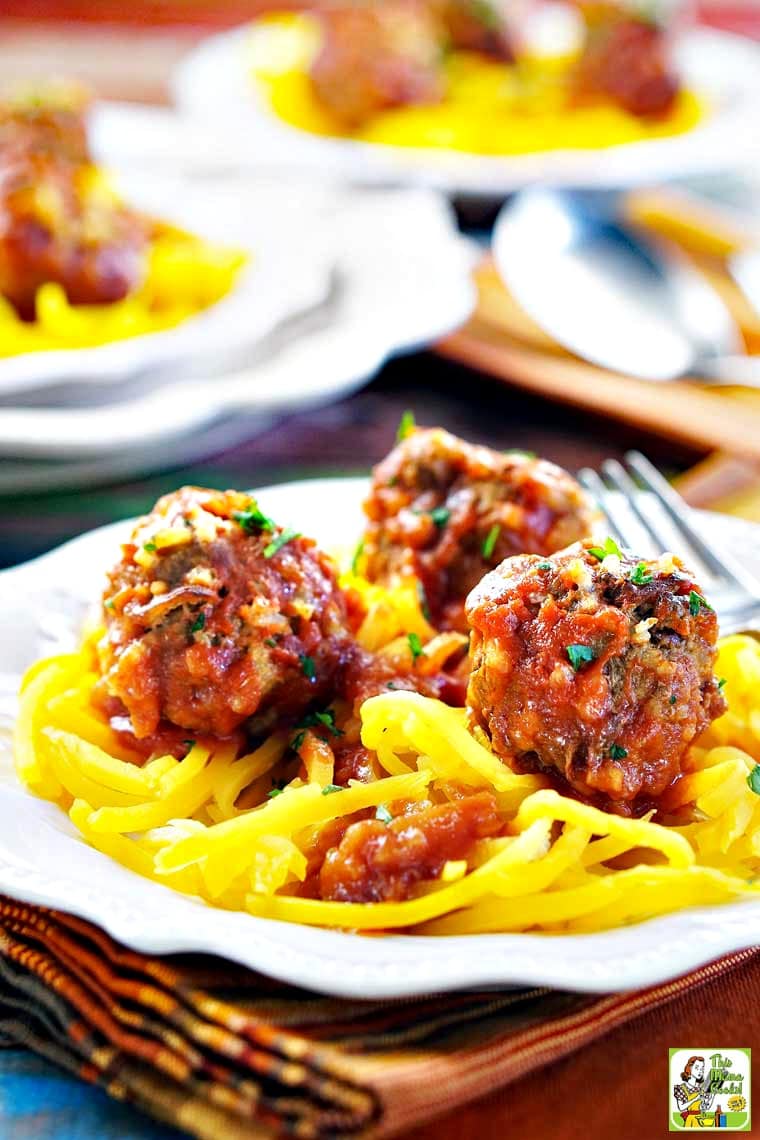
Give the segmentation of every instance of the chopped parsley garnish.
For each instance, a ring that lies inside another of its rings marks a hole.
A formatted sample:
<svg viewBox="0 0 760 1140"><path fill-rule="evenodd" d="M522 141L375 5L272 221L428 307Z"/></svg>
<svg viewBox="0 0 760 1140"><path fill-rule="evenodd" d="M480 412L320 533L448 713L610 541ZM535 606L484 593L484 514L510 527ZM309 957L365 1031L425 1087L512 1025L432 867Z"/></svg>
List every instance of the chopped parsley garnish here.
<svg viewBox="0 0 760 1140"><path fill-rule="evenodd" d="M408 633L408 643L412 658L415 663L420 656L424 655L424 652L419 635L415 632Z"/></svg>
<svg viewBox="0 0 760 1140"><path fill-rule="evenodd" d="M300 534L290 528L286 528L267 545L263 551L263 555L266 559L270 559L284 547L288 543L294 539L300 537Z"/></svg>
<svg viewBox="0 0 760 1140"><path fill-rule="evenodd" d="M153 541L148 541L143 544L143 549L147 552L154 553L157 549L156 543Z"/></svg>
<svg viewBox="0 0 760 1140"><path fill-rule="evenodd" d="M190 633L193 634L201 631L205 628L206 618L205 614L201 611L190 626Z"/></svg>
<svg viewBox="0 0 760 1140"><path fill-rule="evenodd" d="M675 694L672 694L669 700L670 705L675 705L677 702L677 698Z"/></svg>
<svg viewBox="0 0 760 1140"><path fill-rule="evenodd" d="M431 620L431 616L427 596L424 585L421 581L417 580L416 589L421 611L425 620L429 622Z"/></svg>
<svg viewBox="0 0 760 1140"><path fill-rule="evenodd" d="M333 784L327 784L322 790L322 795L325 796L343 790L340 786Z"/></svg>
<svg viewBox="0 0 760 1140"><path fill-rule="evenodd" d="M275 528L275 524L272 519L262 513L254 501L248 509L241 511L232 511L232 518L246 533L251 534L261 530L272 532Z"/></svg>
<svg viewBox="0 0 760 1140"><path fill-rule="evenodd" d="M718 681L718 687L719 691L722 691L727 682L727 678L720 678Z"/></svg>
<svg viewBox="0 0 760 1140"><path fill-rule="evenodd" d="M756 764L747 777L747 783L751 791L760 796L760 764Z"/></svg>
<svg viewBox="0 0 760 1140"><path fill-rule="evenodd" d="M617 760L624 759L628 754L628 750L617 743L613 743L609 750L609 754L612 759Z"/></svg>
<svg viewBox="0 0 760 1140"><path fill-rule="evenodd" d="M272 799L282 794L284 789L275 787L270 790L267 794L267 799Z"/></svg>
<svg viewBox="0 0 760 1140"><path fill-rule="evenodd" d="M265 645L271 648L277 647L278 643L275 637L267 637L264 641Z"/></svg>
<svg viewBox="0 0 760 1140"><path fill-rule="evenodd" d="M331 708L324 711L309 713L300 721L296 727L303 730L310 728L323 727L327 729L330 735L337 737L344 735L344 731L336 727L335 720L335 713ZM299 747L303 740L304 732L300 732L300 738ZM295 746L296 737L291 747Z"/></svg>
<svg viewBox="0 0 760 1140"><path fill-rule="evenodd" d="M583 665L588 663L594 660L596 655L594 650L590 647L582 644L572 644L566 647L567 656L575 672L579 671Z"/></svg>
<svg viewBox="0 0 760 1140"><path fill-rule="evenodd" d="M351 562L351 573L357 576L358 572L359 561L364 551L364 541L362 538L358 543L355 549Z"/></svg>
<svg viewBox="0 0 760 1140"><path fill-rule="evenodd" d="M451 511L447 507L443 506L433 508L430 512L430 517L435 526L439 528L445 527L449 520Z"/></svg>
<svg viewBox="0 0 760 1140"><path fill-rule="evenodd" d="M306 730L304 729L299 731L290 743L290 747L294 752L299 752L305 738Z"/></svg>
<svg viewBox="0 0 760 1140"><path fill-rule="evenodd" d="M632 583L636 585L647 585L652 581L653 577L652 573L648 570L645 562L640 561L635 568L631 576Z"/></svg>
<svg viewBox="0 0 760 1140"><path fill-rule="evenodd" d="M416 426L416 422L414 414L412 410L408 409L403 412L397 431L397 441L402 442L412 433Z"/></svg>
<svg viewBox="0 0 760 1140"><path fill-rule="evenodd" d="M381 822L385 823L387 825L391 823L393 819L393 816L385 804L379 804L376 809L375 818Z"/></svg>
<svg viewBox="0 0 760 1140"><path fill-rule="evenodd" d="M622 558L623 554L617 542L611 536L607 538L602 546L588 547L588 553L592 555L600 561L603 561L607 556L612 555Z"/></svg>
<svg viewBox="0 0 760 1140"><path fill-rule="evenodd" d="M692 590L689 595L689 611L692 616L697 616L701 608L702 608L712 611L713 607L708 603L704 597L697 592Z"/></svg>
<svg viewBox="0 0 760 1140"><path fill-rule="evenodd" d="M396 687L394 682L389 680L386 684L386 688L390 690L395 690Z"/></svg>
<svg viewBox="0 0 760 1140"><path fill-rule="evenodd" d="M490 529L482 545L482 554L485 559L489 559L492 557L499 535L501 529L499 524L494 524Z"/></svg>
<svg viewBox="0 0 760 1140"><path fill-rule="evenodd" d="M542 561L536 566L540 570L547 571L553 569L553 564L549 561Z"/></svg>
<svg viewBox="0 0 760 1140"><path fill-rule="evenodd" d="M302 654L298 656L304 676L310 681L314 681L316 677L316 667L313 657Z"/></svg>
<svg viewBox="0 0 760 1140"><path fill-rule="evenodd" d="M187 747L189 751L191 749L196 745L196 741L192 739L182 741L183 745Z"/></svg>
<svg viewBox="0 0 760 1140"><path fill-rule="evenodd" d="M114 609L115 603L113 599L109 597L104 604L106 609L110 610Z"/></svg>

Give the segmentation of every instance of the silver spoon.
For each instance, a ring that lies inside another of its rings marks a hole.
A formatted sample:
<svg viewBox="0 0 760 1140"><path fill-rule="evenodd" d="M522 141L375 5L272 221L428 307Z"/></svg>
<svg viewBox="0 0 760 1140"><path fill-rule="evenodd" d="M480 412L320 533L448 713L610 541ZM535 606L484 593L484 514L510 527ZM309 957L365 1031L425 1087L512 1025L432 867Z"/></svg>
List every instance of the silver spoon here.
<svg viewBox="0 0 760 1140"><path fill-rule="evenodd" d="M536 188L519 192L501 211L494 230L494 253L498 270L514 298L531 318L558 342L578 356L606 368L657 382L686 376L711 384L760 387L760 360L741 355L741 337L731 314L718 294L688 262L617 219L608 206L615 199L579 192Z"/></svg>

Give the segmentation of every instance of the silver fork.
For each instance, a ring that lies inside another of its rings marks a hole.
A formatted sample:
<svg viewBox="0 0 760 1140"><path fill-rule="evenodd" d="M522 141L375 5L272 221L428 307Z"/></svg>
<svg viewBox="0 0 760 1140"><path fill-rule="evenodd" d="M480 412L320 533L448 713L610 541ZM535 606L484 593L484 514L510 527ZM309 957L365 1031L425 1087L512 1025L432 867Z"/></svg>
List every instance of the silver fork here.
<svg viewBox="0 0 760 1140"><path fill-rule="evenodd" d="M760 581L731 555L709 543L695 522L696 514L649 461L640 452L632 451L624 457L629 470L616 460L610 459L603 462L600 475L587 467L579 473L579 481L596 501L605 519L611 535L622 545L645 557L658 556L667 550L678 555L703 578L708 599L715 608L723 634L760 628Z"/></svg>

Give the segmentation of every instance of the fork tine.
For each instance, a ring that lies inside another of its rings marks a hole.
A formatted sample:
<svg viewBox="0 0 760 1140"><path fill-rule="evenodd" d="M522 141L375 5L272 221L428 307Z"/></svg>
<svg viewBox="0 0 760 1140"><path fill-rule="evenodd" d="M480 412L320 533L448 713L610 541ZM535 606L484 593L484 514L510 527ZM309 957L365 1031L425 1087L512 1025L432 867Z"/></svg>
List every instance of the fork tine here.
<svg viewBox="0 0 760 1140"><path fill-rule="evenodd" d="M674 524L677 529L715 577L726 580L756 596L760 593L760 583L739 564L724 554L720 557L692 526L689 520L691 509L685 501L668 483L658 470L638 451L630 451L625 457L628 464L641 480L647 490L655 496Z"/></svg>
<svg viewBox="0 0 760 1140"><path fill-rule="evenodd" d="M657 551L661 552L667 549L668 540L653 520L642 503L642 498L628 473L617 460L607 459L602 464L602 472L626 502Z"/></svg>
<svg viewBox="0 0 760 1140"><path fill-rule="evenodd" d="M607 489L597 473L588 467L578 471L578 480L593 498L605 517L611 536L623 546L628 545L619 524L620 513L617 509L617 502L610 495Z"/></svg>

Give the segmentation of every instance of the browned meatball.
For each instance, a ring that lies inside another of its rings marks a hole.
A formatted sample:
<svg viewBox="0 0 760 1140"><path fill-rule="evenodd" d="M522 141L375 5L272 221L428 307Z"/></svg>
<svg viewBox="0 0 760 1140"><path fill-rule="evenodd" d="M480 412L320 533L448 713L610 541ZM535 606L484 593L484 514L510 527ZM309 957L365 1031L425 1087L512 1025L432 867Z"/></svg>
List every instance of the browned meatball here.
<svg viewBox="0 0 760 1140"><path fill-rule="evenodd" d="M106 631L98 649L104 694L123 702L137 737L150 736L166 721L192 733L226 736L245 723L256 733L299 718L312 704L326 703L349 636L347 602L338 587L332 563L311 540L282 529L261 514L250 495L186 487L159 500L152 513L140 521L111 575L103 598Z"/></svg>
<svg viewBox="0 0 760 1140"><path fill-rule="evenodd" d="M148 226L139 216L97 185L93 167L75 166L46 153L7 150L0 153L0 292L26 319L34 316L36 290L47 281L61 284L71 304L97 304L119 301L140 284L145 272Z"/></svg>
<svg viewBox="0 0 760 1140"><path fill-rule="evenodd" d="M667 38L663 28L641 16L634 16L615 5L602 3L586 7L587 34L585 44L573 77L575 96L584 102L601 96L611 99L632 115L643 117L655 117L667 114L676 100L680 85L669 58Z"/></svg>
<svg viewBox="0 0 760 1140"><path fill-rule="evenodd" d="M325 8L320 14L323 26L323 44L311 70L313 88L319 100L348 128L359 127L376 113L405 105L437 102L442 98L443 89L440 71L440 29L427 8L410 0L387 0L383 3Z"/></svg>
<svg viewBox="0 0 760 1140"><path fill-rule="evenodd" d="M89 163L90 157L87 130L87 120L91 103L89 92L77 83L47 84L16 92L0 101L0 152L10 145L30 151L55 155L78 164Z"/></svg>
<svg viewBox="0 0 760 1140"><path fill-rule="evenodd" d="M485 732L494 751L517 771L556 771L578 793L625 813L656 800L678 775L687 749L700 732L726 708L713 672L716 657L717 619L691 574L672 554L647 562L614 552L614 543L602 548L578 543L549 559L524 555L509 559L483 579L467 600L467 615L472 628L472 668L467 701L472 722Z"/></svg>
<svg viewBox="0 0 760 1140"><path fill-rule="evenodd" d="M78 88L10 100L0 106L0 292L27 320L35 316L35 297L39 286L50 281L61 285L72 304L97 304L119 301L139 285L145 274L149 226L146 220L123 204L89 161L86 131L87 98Z"/></svg>
<svg viewBox="0 0 760 1140"><path fill-rule="evenodd" d="M502 453L464 442L440 428L414 430L375 468L370 495L364 506L369 521L365 534L361 568L371 580L390 583L406 575L415 575L422 585L433 623L442 628L467 630L463 600L485 573L511 554L526 552L549 554L590 533L595 518L583 490L565 471L547 462L519 453Z"/></svg>
<svg viewBox="0 0 760 1140"><path fill-rule="evenodd" d="M504 15L494 0L433 0L433 6L442 22L450 46L459 50L464 50L486 55L500 61L511 62L515 59L512 41Z"/></svg>

